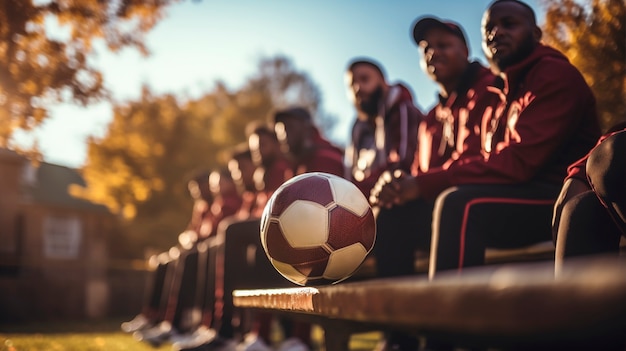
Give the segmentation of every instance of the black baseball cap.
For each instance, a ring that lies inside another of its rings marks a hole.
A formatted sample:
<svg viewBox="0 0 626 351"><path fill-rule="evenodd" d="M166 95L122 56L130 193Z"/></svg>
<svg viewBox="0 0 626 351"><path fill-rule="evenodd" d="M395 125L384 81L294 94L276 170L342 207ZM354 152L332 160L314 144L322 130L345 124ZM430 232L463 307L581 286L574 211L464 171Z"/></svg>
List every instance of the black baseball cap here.
<svg viewBox="0 0 626 351"><path fill-rule="evenodd" d="M290 108L277 111L274 115L274 121L277 122L283 121L285 119L290 117L304 121L312 121L312 118L309 112L305 108L299 107Z"/></svg>
<svg viewBox="0 0 626 351"><path fill-rule="evenodd" d="M463 30L460 25L451 21L438 19L438 18L430 16L426 17L421 17L415 24L413 28L413 38L417 46L423 40L427 32L432 28L438 27L443 29L456 36L460 38L467 47L467 42L465 34Z"/></svg>

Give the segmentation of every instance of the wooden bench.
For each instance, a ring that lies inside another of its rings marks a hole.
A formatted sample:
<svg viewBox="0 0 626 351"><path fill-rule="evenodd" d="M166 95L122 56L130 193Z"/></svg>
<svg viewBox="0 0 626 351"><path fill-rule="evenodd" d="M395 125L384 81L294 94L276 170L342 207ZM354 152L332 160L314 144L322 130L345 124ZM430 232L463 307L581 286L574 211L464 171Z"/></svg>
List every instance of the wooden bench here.
<svg viewBox="0 0 626 351"><path fill-rule="evenodd" d="M543 349L587 346L591 349L602 349L604 343L622 343L626 337L626 258L622 257L596 257L574 260L555 276L553 262L523 263L466 269L461 275L451 272L440 273L433 281L428 281L423 275L410 277L368 280L342 283L332 286L237 290L232 293L235 307L268 310L319 324L324 329L326 351L348 350L349 336L357 332L394 330L407 332L420 336L454 342L459 347L505 347Z"/></svg>

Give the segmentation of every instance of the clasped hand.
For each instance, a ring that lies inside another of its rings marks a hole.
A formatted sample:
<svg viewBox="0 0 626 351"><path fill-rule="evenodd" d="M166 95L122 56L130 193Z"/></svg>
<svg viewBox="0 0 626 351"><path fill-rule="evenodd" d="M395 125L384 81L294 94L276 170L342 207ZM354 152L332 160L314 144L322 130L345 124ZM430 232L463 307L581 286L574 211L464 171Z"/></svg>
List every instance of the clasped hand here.
<svg viewBox="0 0 626 351"><path fill-rule="evenodd" d="M408 201L416 199L419 195L419 189L414 177L401 170L396 170L392 172L388 171L384 172L379 178L377 182L371 191L369 200L372 206L377 206L388 209L396 205L402 205Z"/></svg>

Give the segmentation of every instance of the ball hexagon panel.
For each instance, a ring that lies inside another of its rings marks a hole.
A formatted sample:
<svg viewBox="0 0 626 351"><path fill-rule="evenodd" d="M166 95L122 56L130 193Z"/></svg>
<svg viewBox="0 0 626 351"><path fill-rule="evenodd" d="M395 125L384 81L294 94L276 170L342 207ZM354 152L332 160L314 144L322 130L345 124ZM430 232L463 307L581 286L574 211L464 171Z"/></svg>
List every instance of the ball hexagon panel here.
<svg viewBox="0 0 626 351"><path fill-rule="evenodd" d="M302 263L311 264L315 262L323 261L327 260L328 253L322 246L318 246L310 248L301 248L299 249L292 247L286 239L281 229L281 225L276 220L272 219L269 223L267 231L265 235L266 247L266 252L269 257L276 260L293 265Z"/></svg>
<svg viewBox="0 0 626 351"><path fill-rule="evenodd" d="M299 200L315 202L323 206L327 206L333 202L333 193L331 189L330 184L327 178L318 176L315 172L310 174L304 174L293 178L278 188L273 196L274 200L271 209L271 214L277 216L284 212L292 203ZM305 179L307 181L301 181Z"/></svg>
<svg viewBox="0 0 626 351"><path fill-rule="evenodd" d="M292 266L290 265L276 260L270 259L272 265L276 268L279 273L289 280L297 284L303 285L307 283L308 277L301 273Z"/></svg>
<svg viewBox="0 0 626 351"><path fill-rule="evenodd" d="M347 278L355 272L361 264L368 251L359 243L357 243L334 251L330 254L326 268L323 277L330 280L342 280Z"/></svg>
<svg viewBox="0 0 626 351"><path fill-rule="evenodd" d="M340 206L352 212L358 216L365 216L366 214L371 208L367 200L356 186L350 182L342 178L336 177L329 177L334 196L335 203Z"/></svg>
<svg viewBox="0 0 626 351"><path fill-rule="evenodd" d="M321 278L325 271L327 267L329 256L327 253L324 258L316 262L304 262L297 264L290 265L300 273L304 275L310 279L317 279Z"/></svg>
<svg viewBox="0 0 626 351"><path fill-rule="evenodd" d="M358 242L362 244L368 252L372 247L374 243L376 234L375 227L375 221L373 216L369 207L365 215L361 217L356 215L352 212L338 206L332 209L330 213L330 218L329 231L327 243L333 250L339 249Z"/></svg>
<svg viewBox="0 0 626 351"><path fill-rule="evenodd" d="M329 232L329 212L325 207L315 202L300 200L296 200L288 207L284 211L278 218L280 223L282 232L292 248L306 248L324 245L327 241Z"/></svg>

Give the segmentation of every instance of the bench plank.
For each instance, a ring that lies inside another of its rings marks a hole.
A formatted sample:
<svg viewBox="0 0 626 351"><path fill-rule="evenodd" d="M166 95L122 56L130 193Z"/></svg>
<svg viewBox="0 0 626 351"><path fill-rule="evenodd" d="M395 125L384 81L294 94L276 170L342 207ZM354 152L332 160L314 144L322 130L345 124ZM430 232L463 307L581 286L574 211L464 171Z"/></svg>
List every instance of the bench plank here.
<svg viewBox="0 0 626 351"><path fill-rule="evenodd" d="M339 321L381 330L392 329L409 331L421 335L443 335L463 340L485 342L496 345L524 342L528 343L590 339L605 336L625 335L626 329L626 262L624 258L595 257L572 261L555 278L553 262L491 266L467 269L460 275L450 272L440 274L431 282L423 276L368 280L327 286L278 289L239 290L233 292L234 304L239 307L267 309L305 315L328 321Z"/></svg>

